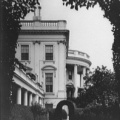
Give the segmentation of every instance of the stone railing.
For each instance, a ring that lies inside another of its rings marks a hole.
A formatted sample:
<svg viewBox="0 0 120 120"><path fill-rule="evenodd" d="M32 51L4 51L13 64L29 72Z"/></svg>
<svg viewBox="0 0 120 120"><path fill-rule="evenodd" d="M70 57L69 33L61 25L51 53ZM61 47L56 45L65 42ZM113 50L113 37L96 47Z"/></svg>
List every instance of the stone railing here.
<svg viewBox="0 0 120 120"><path fill-rule="evenodd" d="M68 53L68 57L75 57L82 58L90 60L90 59L89 55L83 52L78 51L74 50L69 50Z"/></svg>
<svg viewBox="0 0 120 120"><path fill-rule="evenodd" d="M18 82L19 83L20 80L25 86L27 86L25 85L32 86L31 89L36 90L37 90L41 93L44 94L44 92L42 88L43 87L38 86L38 84L27 75L26 76L26 72L23 70L18 68L20 67L17 65L16 65L14 73L18 76L20 76L18 77L22 79L19 79L19 81L16 81L15 79L16 84ZM23 85L22 87L24 87Z"/></svg>
<svg viewBox="0 0 120 120"><path fill-rule="evenodd" d="M38 30L55 30L66 29L66 21L64 20L60 20L56 21L58 20L54 21L45 21L35 20L31 21L33 20L30 21L26 20L28 21L24 20L26 21L21 21L22 29L26 29L29 30L27 29L33 30L37 29Z"/></svg>

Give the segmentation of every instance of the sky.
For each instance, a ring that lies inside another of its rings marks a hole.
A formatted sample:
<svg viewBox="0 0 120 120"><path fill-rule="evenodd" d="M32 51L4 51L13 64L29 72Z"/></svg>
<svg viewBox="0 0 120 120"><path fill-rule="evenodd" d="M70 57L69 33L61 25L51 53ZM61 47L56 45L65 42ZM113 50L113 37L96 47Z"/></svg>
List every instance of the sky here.
<svg viewBox="0 0 120 120"><path fill-rule="evenodd" d="M94 68L96 68L98 66L103 66L101 65L107 66L107 68L112 70L113 72L112 55L112 46L114 39L114 37L112 31L112 27L108 19L104 18L103 15L104 13L98 5L93 8L91 8L88 10L85 8L81 8L77 11L72 9L71 10L69 6L63 6L63 4L62 0L40 0L41 6L42 7L41 12L41 16L42 20L66 20L67 22L67 29L70 30L69 41L69 49L78 50L87 53L90 57L91 63L92 61L91 70ZM33 18L33 14L28 14L26 18L27 19L31 19Z"/></svg>

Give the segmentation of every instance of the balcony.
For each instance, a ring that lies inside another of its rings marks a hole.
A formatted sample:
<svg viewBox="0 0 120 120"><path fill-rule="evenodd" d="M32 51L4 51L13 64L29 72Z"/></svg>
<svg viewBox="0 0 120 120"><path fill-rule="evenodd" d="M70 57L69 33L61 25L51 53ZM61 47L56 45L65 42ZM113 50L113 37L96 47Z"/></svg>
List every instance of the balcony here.
<svg viewBox="0 0 120 120"><path fill-rule="evenodd" d="M34 20L29 21L31 20L27 21L29 20L25 21L27 20L23 21L21 21L22 28L20 29L25 30L65 30L66 28L66 21L64 20L48 21Z"/></svg>
<svg viewBox="0 0 120 120"><path fill-rule="evenodd" d="M17 64L16 64L13 78L15 83L23 87L24 88L25 88L35 94L37 92L41 94L44 94L44 90L43 90L42 86L37 83L27 74L26 73L23 69L20 69L20 66Z"/></svg>
<svg viewBox="0 0 120 120"><path fill-rule="evenodd" d="M90 60L90 58L88 54L78 51L74 50L69 50L68 53L68 57L72 57L83 58L89 60Z"/></svg>
<svg viewBox="0 0 120 120"><path fill-rule="evenodd" d="M87 67L88 69L90 67L91 63L89 55L83 52L82 52L75 50L69 50L68 53L67 59L66 63L69 64L73 65L74 64L75 64Z"/></svg>

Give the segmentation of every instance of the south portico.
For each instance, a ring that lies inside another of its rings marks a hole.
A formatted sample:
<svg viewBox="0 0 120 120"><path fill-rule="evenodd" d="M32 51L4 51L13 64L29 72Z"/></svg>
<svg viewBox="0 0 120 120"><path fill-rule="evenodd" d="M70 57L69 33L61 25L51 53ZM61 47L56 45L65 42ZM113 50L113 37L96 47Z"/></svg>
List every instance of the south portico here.
<svg viewBox="0 0 120 120"><path fill-rule="evenodd" d="M24 70L18 68L20 67L17 65L16 64L13 78L12 87L12 93L11 93L13 98L12 102L15 104L17 104L27 106L31 106L33 102L34 104L35 102L40 104L41 106L45 105L43 103L44 93L43 89L35 82L37 81L35 81L28 76Z"/></svg>
<svg viewBox="0 0 120 120"><path fill-rule="evenodd" d="M72 90L72 94L75 94L70 96L72 96L77 97L78 95L78 90L79 88L83 88L84 86L85 81L84 80L84 76L86 76L89 72L89 68L91 64L90 59L89 61L89 56L85 53L78 51L73 50L69 50L68 52L68 56L66 62L66 76L67 82L66 87L67 91L66 89L67 93L69 88L69 90ZM73 85L69 85L69 84L71 80L71 84Z"/></svg>

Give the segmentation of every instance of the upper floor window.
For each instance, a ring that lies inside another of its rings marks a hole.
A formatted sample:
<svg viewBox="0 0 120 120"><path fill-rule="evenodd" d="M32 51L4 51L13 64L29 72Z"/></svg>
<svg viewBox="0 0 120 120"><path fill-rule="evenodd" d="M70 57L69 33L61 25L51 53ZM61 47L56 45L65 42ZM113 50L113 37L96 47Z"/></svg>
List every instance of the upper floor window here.
<svg viewBox="0 0 120 120"><path fill-rule="evenodd" d="M45 73L45 80L46 88L46 92L53 92L53 73Z"/></svg>
<svg viewBox="0 0 120 120"><path fill-rule="evenodd" d="M45 60L53 60L53 45L45 45Z"/></svg>
<svg viewBox="0 0 120 120"><path fill-rule="evenodd" d="M21 60L29 60L29 45L21 45Z"/></svg>

